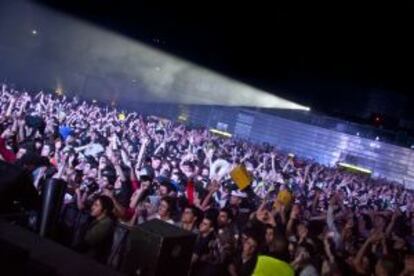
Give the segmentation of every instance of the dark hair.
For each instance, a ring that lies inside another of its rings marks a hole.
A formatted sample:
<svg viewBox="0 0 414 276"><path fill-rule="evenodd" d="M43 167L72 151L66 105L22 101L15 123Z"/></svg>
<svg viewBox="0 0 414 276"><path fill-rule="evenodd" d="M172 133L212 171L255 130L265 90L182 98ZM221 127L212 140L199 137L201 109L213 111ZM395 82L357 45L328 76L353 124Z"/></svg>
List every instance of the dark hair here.
<svg viewBox="0 0 414 276"><path fill-rule="evenodd" d="M227 207L223 207L225 208L220 209L220 212L225 212L230 220L233 220L233 213L231 209Z"/></svg>
<svg viewBox="0 0 414 276"><path fill-rule="evenodd" d="M174 188L173 186L169 180L167 179L157 179L160 180L160 186L163 186L167 188L167 192L169 193L176 190Z"/></svg>
<svg viewBox="0 0 414 276"><path fill-rule="evenodd" d="M46 142L42 145L44 146L48 146L50 148L50 152L51 154L55 152L55 146L52 142L48 141L49 142Z"/></svg>
<svg viewBox="0 0 414 276"><path fill-rule="evenodd" d="M197 207L193 205L187 205L187 206L183 208L186 209L190 209L193 214L196 218L196 223L198 224L203 216L203 214L202 210L201 210Z"/></svg>
<svg viewBox="0 0 414 276"><path fill-rule="evenodd" d="M175 199L169 196L166 196L162 198L161 201L165 201L168 205L168 213L169 211L171 218L175 214L176 208L176 203Z"/></svg>
<svg viewBox="0 0 414 276"><path fill-rule="evenodd" d="M203 219L207 219L211 222L212 226L214 229L216 231L218 227L217 222L218 210L214 208L209 208L205 213Z"/></svg>
<svg viewBox="0 0 414 276"><path fill-rule="evenodd" d="M161 156L157 155L154 155L151 160L162 160Z"/></svg>
<svg viewBox="0 0 414 276"><path fill-rule="evenodd" d="M38 154L34 152L28 151L16 162L16 165L23 167L34 168L38 166L39 166L39 164L43 165L42 158Z"/></svg>
<svg viewBox="0 0 414 276"><path fill-rule="evenodd" d="M99 200L102 206L103 211L106 211L106 214L109 216L113 215L112 214L113 208L114 210L114 205L112 199L105 195L102 195L96 198L96 202L97 201Z"/></svg>
<svg viewBox="0 0 414 276"><path fill-rule="evenodd" d="M26 149L28 151L35 152L35 146L33 141L24 141L19 144L19 148Z"/></svg>
<svg viewBox="0 0 414 276"><path fill-rule="evenodd" d="M385 271L386 271L387 275L397 275L397 263L395 259L390 256L384 256L377 261L380 262Z"/></svg>

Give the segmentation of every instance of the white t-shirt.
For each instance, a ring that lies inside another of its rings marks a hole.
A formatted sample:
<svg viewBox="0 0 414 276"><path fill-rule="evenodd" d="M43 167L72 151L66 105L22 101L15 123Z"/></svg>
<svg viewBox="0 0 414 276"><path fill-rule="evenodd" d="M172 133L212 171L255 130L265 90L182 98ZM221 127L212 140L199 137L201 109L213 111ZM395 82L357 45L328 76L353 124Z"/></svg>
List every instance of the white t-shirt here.
<svg viewBox="0 0 414 276"><path fill-rule="evenodd" d="M85 149L84 154L84 155L89 156L97 157L98 154L104 151L104 150L103 146L97 143L93 143Z"/></svg>

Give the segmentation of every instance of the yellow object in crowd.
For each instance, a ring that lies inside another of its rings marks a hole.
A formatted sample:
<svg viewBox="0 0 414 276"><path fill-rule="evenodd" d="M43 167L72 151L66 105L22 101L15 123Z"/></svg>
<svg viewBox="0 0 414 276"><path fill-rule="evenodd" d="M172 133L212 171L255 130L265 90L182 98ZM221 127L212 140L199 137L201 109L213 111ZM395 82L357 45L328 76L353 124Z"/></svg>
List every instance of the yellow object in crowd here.
<svg viewBox="0 0 414 276"><path fill-rule="evenodd" d="M251 176L250 175L247 171L245 167L246 166L240 165L236 167L231 171L230 175L232 179L240 190L242 190L249 186L251 184L252 180Z"/></svg>
<svg viewBox="0 0 414 276"><path fill-rule="evenodd" d="M290 191L286 189L285 189L281 191L280 191L277 196L277 200L278 202L283 204L283 205L287 206L292 202L293 198L293 197Z"/></svg>
<svg viewBox="0 0 414 276"><path fill-rule="evenodd" d="M119 113L118 115L118 119L121 121L125 120L126 118L125 114L123 113Z"/></svg>
<svg viewBox="0 0 414 276"><path fill-rule="evenodd" d="M289 264L285 262L278 259L272 258L268 256L259 256L256 265L255 269L252 275L255 276L271 276L275 275L280 276L293 276L295 275L294 270Z"/></svg>

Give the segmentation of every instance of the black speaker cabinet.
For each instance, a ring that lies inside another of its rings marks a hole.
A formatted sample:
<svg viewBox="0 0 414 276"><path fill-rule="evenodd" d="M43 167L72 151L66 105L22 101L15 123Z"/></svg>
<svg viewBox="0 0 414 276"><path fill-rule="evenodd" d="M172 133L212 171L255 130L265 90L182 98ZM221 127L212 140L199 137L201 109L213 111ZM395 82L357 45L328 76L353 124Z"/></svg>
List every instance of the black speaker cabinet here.
<svg viewBox="0 0 414 276"><path fill-rule="evenodd" d="M125 257L122 267L122 272L128 275L151 276L155 276L176 275L174 276L188 275L190 266L193 249L196 239L196 235L188 231L183 230L175 226L159 220L152 220L132 229L129 234Z"/></svg>
<svg viewBox="0 0 414 276"><path fill-rule="evenodd" d="M98 263L84 255L81 255L50 240L41 237L21 227L12 224L6 221L0 220L0 275L35 276L53 276L57 275L62 276L80 276L84 275L93 276L121 276L121 273L114 271L108 267Z"/></svg>

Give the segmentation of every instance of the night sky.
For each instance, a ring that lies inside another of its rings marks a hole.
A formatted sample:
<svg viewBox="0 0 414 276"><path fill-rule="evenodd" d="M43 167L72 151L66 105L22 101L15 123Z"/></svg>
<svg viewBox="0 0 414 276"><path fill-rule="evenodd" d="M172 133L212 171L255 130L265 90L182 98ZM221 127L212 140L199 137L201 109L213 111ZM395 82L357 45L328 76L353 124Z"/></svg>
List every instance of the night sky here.
<svg viewBox="0 0 414 276"><path fill-rule="evenodd" d="M342 4L336 1L323 2L274 1L270 6L250 0L248 4L212 1L186 3L173 1L169 3L119 0L61 1L44 1L40 2L60 2L51 6L139 40L270 92L311 107L315 111L348 119L367 118L374 112L414 122L413 108L414 98L410 93L414 87L412 80L413 49L412 34L414 6L407 1L385 4L347 1Z"/></svg>

